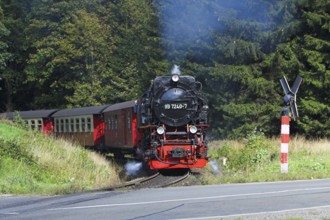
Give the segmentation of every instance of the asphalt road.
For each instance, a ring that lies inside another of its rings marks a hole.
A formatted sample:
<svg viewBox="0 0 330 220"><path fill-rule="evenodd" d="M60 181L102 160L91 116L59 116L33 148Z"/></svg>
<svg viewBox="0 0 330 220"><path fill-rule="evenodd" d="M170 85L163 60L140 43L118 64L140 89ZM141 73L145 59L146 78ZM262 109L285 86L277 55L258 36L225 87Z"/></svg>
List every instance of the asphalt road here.
<svg viewBox="0 0 330 220"><path fill-rule="evenodd" d="M112 219L116 220L165 219L286 219L292 217L307 219L321 219L325 217L330 218L330 178L321 180L297 181L264 183L234 184L164 188L158 189L146 189L124 192L108 192L88 193L60 196L20 196L0 195L0 219L71 219Z"/></svg>

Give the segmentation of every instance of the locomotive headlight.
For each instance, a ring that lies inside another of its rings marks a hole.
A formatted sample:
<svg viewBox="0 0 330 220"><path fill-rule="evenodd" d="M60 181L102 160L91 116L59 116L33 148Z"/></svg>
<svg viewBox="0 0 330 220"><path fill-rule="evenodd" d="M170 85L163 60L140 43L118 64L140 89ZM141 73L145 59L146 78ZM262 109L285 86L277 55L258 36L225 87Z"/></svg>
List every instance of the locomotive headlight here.
<svg viewBox="0 0 330 220"><path fill-rule="evenodd" d="M172 81L174 82L178 82L179 80L179 75L175 74L173 75L172 76Z"/></svg>
<svg viewBox="0 0 330 220"><path fill-rule="evenodd" d="M189 129L190 133L195 134L197 131L197 127L195 126L190 126Z"/></svg>
<svg viewBox="0 0 330 220"><path fill-rule="evenodd" d="M160 126L160 127L157 128L157 134L161 135L164 134L165 130L164 128Z"/></svg>
<svg viewBox="0 0 330 220"><path fill-rule="evenodd" d="M208 110L209 108L209 106L207 105L205 105L201 108L204 110Z"/></svg>

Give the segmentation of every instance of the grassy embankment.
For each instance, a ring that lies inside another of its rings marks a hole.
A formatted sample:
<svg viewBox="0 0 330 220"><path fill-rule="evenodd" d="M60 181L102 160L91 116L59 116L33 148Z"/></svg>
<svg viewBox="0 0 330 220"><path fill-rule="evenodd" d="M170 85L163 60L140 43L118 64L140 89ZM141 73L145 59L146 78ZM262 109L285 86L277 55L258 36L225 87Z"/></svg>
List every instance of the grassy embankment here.
<svg viewBox="0 0 330 220"><path fill-rule="evenodd" d="M248 136L245 140L239 141L213 141L209 144L211 157L210 161L218 163L219 173L211 172L211 166L204 170L203 175L203 184L228 183L239 183L250 182L271 181L307 179L330 178L330 140L307 140L301 137L294 137L290 140L288 161L289 167L288 173L281 175L280 168L280 138L272 139L265 138L263 134L256 132Z"/></svg>
<svg viewBox="0 0 330 220"><path fill-rule="evenodd" d="M120 169L100 155L83 149L68 142L43 135L38 132L28 131L5 121L0 121L0 194L8 193L17 194L58 194L78 192L84 190L95 189L114 185L120 182L119 175ZM210 142L210 162L218 164L219 173L211 172L211 165L202 170L202 184L231 183L288 180L326 178L330 178L330 140L318 140L312 141L301 138L293 138L289 144L289 174L280 174L280 139L267 139L260 133L256 132L248 136L244 141L231 141L227 140Z"/></svg>
<svg viewBox="0 0 330 220"><path fill-rule="evenodd" d="M111 186L119 183L118 168L100 155L86 150L76 145L76 146L67 141L53 138L42 134L40 132L28 131L12 124L11 122L0 121L0 194L4 194L8 193L15 194L57 194L70 193Z"/></svg>

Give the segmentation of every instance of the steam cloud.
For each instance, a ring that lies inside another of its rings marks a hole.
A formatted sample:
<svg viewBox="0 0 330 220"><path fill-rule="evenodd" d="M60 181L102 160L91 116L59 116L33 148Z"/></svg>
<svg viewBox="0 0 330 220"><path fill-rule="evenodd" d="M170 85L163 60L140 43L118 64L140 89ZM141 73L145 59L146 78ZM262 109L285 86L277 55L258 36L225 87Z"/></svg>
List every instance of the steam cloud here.
<svg viewBox="0 0 330 220"><path fill-rule="evenodd" d="M174 74L180 75L181 74L180 67L178 65L174 65L171 71L172 76Z"/></svg>
<svg viewBox="0 0 330 220"><path fill-rule="evenodd" d="M136 176L141 169L142 167L142 162L130 161L125 164L125 169L126 171L129 175Z"/></svg>
<svg viewBox="0 0 330 220"><path fill-rule="evenodd" d="M216 161L212 160L214 161L209 161L208 163L211 167L211 171L213 174L220 175L220 172L219 167Z"/></svg>
<svg viewBox="0 0 330 220"><path fill-rule="evenodd" d="M269 9L273 4L263 0L249 1L251 0L211 0L207 1L191 0L169 0L165 1L155 0L160 19L162 31L163 47L167 55L168 60L174 63L179 63L184 61L186 55L192 50L201 49L214 37L213 33L225 33L230 31L231 23L239 20L244 21L253 21L259 24L260 31L270 28L271 22L269 16ZM207 56L207 54L202 55Z"/></svg>

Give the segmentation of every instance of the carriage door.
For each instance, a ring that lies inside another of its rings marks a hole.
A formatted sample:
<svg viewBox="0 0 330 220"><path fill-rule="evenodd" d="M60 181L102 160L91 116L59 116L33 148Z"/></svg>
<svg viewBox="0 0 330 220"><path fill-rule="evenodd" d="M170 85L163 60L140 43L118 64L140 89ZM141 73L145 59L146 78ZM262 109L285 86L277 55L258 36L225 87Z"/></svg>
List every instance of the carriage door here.
<svg viewBox="0 0 330 220"><path fill-rule="evenodd" d="M127 147L128 139L127 141L128 135L128 128L127 111L126 108L123 112L123 125L124 141L124 146Z"/></svg>

